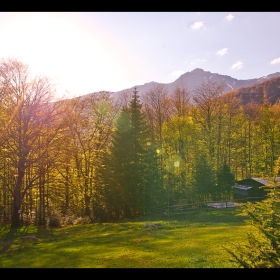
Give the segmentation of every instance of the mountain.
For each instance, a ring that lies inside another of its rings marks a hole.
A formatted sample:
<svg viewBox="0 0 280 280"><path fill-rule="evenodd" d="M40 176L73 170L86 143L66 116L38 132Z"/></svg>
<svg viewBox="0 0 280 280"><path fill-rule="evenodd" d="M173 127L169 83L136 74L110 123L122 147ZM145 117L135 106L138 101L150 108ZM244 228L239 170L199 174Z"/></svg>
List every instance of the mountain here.
<svg viewBox="0 0 280 280"><path fill-rule="evenodd" d="M266 101L270 103L271 104L275 104L279 99L280 101L280 76L278 76L264 81L260 83L257 83L251 86L245 87L243 87L227 93L223 96L226 96L226 94L233 94L237 97L241 99L241 103L245 105L248 103L253 102L258 104L262 104Z"/></svg>
<svg viewBox="0 0 280 280"><path fill-rule="evenodd" d="M218 83L223 82L226 84L225 92L229 92L233 90L239 89L244 87L248 87L253 85L262 83L275 77L280 77L280 71L263 77L253 79L243 80L239 80L226 75L216 74L218 73L212 73L199 68L197 68L190 72L187 72L171 83L165 83L167 84L154 82L147 83L143 85L137 85L131 88L126 89L112 93L117 97L123 92L132 90L136 87L140 96L141 96L149 90L152 90L155 86L160 85L164 86L167 92L171 92L177 87L182 87L184 84L190 93L190 96L192 96L194 90L201 85L201 84L209 79Z"/></svg>

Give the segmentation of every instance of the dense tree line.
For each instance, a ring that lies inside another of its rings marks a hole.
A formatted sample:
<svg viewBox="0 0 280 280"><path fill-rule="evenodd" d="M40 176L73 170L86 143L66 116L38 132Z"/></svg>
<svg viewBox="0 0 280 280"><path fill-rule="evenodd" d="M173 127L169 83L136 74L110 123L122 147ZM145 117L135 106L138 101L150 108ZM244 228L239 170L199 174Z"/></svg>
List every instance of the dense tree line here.
<svg viewBox="0 0 280 280"><path fill-rule="evenodd" d="M14 59L0 61L0 222L10 222L14 227L26 222L32 222L43 225L57 225L78 220L95 221L110 221L136 217L151 213L154 207L160 207L183 200L187 203L206 200L231 199L231 187L238 178L272 176L275 160L279 157L280 147L280 103L271 104L267 101L262 104L249 103L245 105L233 94L224 94L224 85L209 80L196 89L192 101L186 85L177 88L172 92L167 92L162 85L157 85L140 97L136 88L117 97L109 92L99 92L72 99L57 100L53 98L55 91L48 79L39 77L31 77L27 66Z"/></svg>

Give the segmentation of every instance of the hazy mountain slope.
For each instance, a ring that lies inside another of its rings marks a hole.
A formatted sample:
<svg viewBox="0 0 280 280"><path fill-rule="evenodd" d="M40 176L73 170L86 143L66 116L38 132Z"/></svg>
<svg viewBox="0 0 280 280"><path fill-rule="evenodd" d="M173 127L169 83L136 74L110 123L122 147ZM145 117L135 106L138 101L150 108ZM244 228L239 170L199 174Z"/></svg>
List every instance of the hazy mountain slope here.
<svg viewBox="0 0 280 280"><path fill-rule="evenodd" d="M271 104L275 104L280 98L280 76L266 80L261 83L258 83L248 87L243 87L239 89L238 89L225 94L228 94L233 93L235 96L240 98L243 105L244 105L250 102L254 102L260 104L262 104L265 100L269 102Z"/></svg>

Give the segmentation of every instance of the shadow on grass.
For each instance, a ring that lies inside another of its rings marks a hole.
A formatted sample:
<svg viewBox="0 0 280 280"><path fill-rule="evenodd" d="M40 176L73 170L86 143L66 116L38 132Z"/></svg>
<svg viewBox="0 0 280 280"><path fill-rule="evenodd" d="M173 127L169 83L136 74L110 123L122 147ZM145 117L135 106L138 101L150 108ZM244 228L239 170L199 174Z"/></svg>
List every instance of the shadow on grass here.
<svg viewBox="0 0 280 280"><path fill-rule="evenodd" d="M7 253L11 246L12 245L16 243L14 242L20 238L24 238L29 236L33 237L31 239L36 240L39 238L44 238L45 236L49 236L48 237L53 235L53 230L50 228L46 228L45 226L41 226L25 225L17 227L13 227L9 224L2 226L0 226L0 254L2 254Z"/></svg>
<svg viewBox="0 0 280 280"><path fill-rule="evenodd" d="M76 268L89 267L115 268L130 267L220 267L230 266L226 253L222 250L221 245L228 244L229 241L237 241L243 238L242 217L235 217L239 210L235 209L218 209L220 210L207 211L198 213L178 215L165 217L144 216L138 219L121 221L113 223L99 223L69 226L61 228L48 228L31 225L13 229L9 226L0 226L0 242L8 242L0 245L3 255L2 267ZM29 235L38 237L38 242L21 238ZM156 227L152 225L161 225Z"/></svg>

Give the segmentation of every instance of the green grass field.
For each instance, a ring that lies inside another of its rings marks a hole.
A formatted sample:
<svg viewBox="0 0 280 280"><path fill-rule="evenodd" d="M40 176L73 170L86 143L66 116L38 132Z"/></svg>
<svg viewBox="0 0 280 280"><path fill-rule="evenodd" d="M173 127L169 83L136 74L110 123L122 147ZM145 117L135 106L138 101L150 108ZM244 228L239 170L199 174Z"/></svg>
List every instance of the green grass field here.
<svg viewBox="0 0 280 280"><path fill-rule="evenodd" d="M234 243L246 243L246 232L249 228L244 221L244 217L236 216L241 208L226 208L221 209L191 213L167 217L146 217L141 219L114 223L101 223L71 226L62 228L46 228L31 226L13 230L8 226L0 226L0 268L236 268L237 264L230 261L230 256L222 247L233 248ZM25 236L36 236L36 239L24 239ZM161 226L151 226L156 224Z"/></svg>

